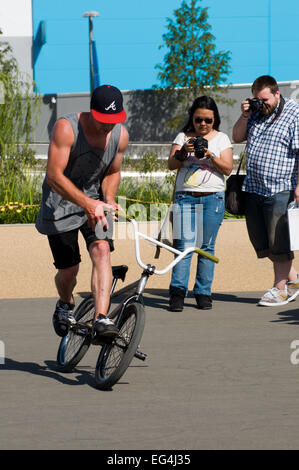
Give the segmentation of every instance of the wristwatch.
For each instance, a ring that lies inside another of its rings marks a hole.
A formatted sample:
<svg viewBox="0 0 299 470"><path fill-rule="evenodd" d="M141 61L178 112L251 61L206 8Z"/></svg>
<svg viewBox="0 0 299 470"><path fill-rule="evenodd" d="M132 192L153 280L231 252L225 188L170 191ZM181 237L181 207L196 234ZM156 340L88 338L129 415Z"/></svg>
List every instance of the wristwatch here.
<svg viewBox="0 0 299 470"><path fill-rule="evenodd" d="M214 153L211 153L210 157L209 155L210 160L212 160L213 161L216 156Z"/></svg>

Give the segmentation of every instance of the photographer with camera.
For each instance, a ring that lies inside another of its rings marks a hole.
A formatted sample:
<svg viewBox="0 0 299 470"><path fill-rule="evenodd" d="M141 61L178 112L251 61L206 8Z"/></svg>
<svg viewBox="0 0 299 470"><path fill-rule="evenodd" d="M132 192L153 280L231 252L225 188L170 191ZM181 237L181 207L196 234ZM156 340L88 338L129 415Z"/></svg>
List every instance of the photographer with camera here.
<svg viewBox="0 0 299 470"><path fill-rule="evenodd" d="M180 217L181 237L174 239L175 247L181 251L196 244L196 231L203 230L203 242L201 248L210 254L214 254L215 243L219 228L222 222L225 210L224 203L224 191L225 185L224 176L231 173L233 162L232 145L227 135L219 131L220 117L216 103L211 97L203 96L195 99L190 109L188 122L174 140L168 161L169 170L177 170L174 202L179 211L173 213L173 217ZM208 309L212 308L211 288L214 276L214 263L208 259L198 256L197 270L193 292L199 309ZM184 298L187 294L192 252L173 268L170 289L170 311L183 311ZM196 207L199 203L203 205L203 226L196 229ZM186 221L191 226L186 228ZM186 214L190 209L190 217Z"/></svg>
<svg viewBox="0 0 299 470"><path fill-rule="evenodd" d="M299 105L292 100L283 98L276 81L273 77L265 75L256 79L251 87L254 98L242 101L241 106L242 113L233 129L233 140L237 143L247 140L246 155L246 176L242 190L246 192L246 219L248 234L258 258L268 257L273 263L274 273L274 285L260 298L259 305L266 306L285 305L299 294L299 277L292 264L294 255L290 248L287 215L288 204L294 200L299 202L298 167L299 139Z"/></svg>

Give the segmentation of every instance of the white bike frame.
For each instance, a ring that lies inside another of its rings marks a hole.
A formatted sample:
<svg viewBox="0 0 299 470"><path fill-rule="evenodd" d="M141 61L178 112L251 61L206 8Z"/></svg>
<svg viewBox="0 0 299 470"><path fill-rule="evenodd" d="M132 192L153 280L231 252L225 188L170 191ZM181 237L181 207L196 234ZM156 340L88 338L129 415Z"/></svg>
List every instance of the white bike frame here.
<svg viewBox="0 0 299 470"><path fill-rule="evenodd" d="M158 275L162 275L166 273L171 269L187 255L191 252L194 252L209 259L216 263L220 262L218 258L194 246L188 248L182 252L153 238L146 235L138 231L138 224L136 220L128 216L125 216L127 220L131 222L134 230L135 250L137 263L144 269L148 269L148 265L144 264L142 260L141 261L140 250L139 239L142 238L159 247L164 248L173 253L177 255L171 263L163 269L159 270L154 267L153 273Z"/></svg>

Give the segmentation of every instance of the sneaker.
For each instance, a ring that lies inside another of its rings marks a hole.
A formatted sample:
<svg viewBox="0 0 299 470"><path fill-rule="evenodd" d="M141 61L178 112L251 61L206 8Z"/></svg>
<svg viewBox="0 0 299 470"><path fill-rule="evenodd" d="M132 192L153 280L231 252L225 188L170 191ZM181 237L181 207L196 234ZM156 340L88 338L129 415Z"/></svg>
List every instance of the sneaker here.
<svg viewBox="0 0 299 470"><path fill-rule="evenodd" d="M175 312L179 312L183 311L185 294L185 291L181 289L175 287L171 287L170 290L169 309L171 311Z"/></svg>
<svg viewBox="0 0 299 470"><path fill-rule="evenodd" d="M70 303L65 303L58 299L56 306L52 321L53 325L55 331L58 336L62 337L66 336L69 330L72 325L76 324L76 321L73 315L73 310L76 304Z"/></svg>
<svg viewBox="0 0 299 470"><path fill-rule="evenodd" d="M119 331L113 321L102 314L100 314L93 324L93 331L96 338L103 337L113 337L118 335Z"/></svg>
<svg viewBox="0 0 299 470"><path fill-rule="evenodd" d="M263 306L271 306L284 305L288 303L289 299L287 289L286 287L285 290L280 290L274 287L270 289L262 296L262 297L258 303L258 305Z"/></svg>
<svg viewBox="0 0 299 470"><path fill-rule="evenodd" d="M201 294L194 294L198 308L204 310L211 309L212 307L212 297L207 295Z"/></svg>
<svg viewBox="0 0 299 470"><path fill-rule="evenodd" d="M184 297L174 295L170 297L169 304L169 310L173 312L181 312L183 311L184 303Z"/></svg>
<svg viewBox="0 0 299 470"><path fill-rule="evenodd" d="M296 280L291 282L288 282L287 285L287 290L289 297L289 301L291 301L295 299L299 293L299 275L298 275Z"/></svg>

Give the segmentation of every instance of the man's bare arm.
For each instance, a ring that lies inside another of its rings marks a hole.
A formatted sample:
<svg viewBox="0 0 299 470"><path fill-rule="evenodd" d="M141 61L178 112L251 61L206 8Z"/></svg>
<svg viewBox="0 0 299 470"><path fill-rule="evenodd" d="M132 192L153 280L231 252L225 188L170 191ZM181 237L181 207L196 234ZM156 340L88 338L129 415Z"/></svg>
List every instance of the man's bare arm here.
<svg viewBox="0 0 299 470"><path fill-rule="evenodd" d="M104 201L112 205L116 204L115 203L115 199L119 186L121 178L121 167L123 155L128 145L129 141L129 136L127 130L122 126L118 152L110 168L109 172L104 179L102 183L102 190Z"/></svg>
<svg viewBox="0 0 299 470"><path fill-rule="evenodd" d="M242 113L240 117L233 127L232 136L234 142L236 143L240 143L246 140L247 138L247 127L248 117L250 116L249 105L248 101L246 100L241 103L241 109Z"/></svg>

